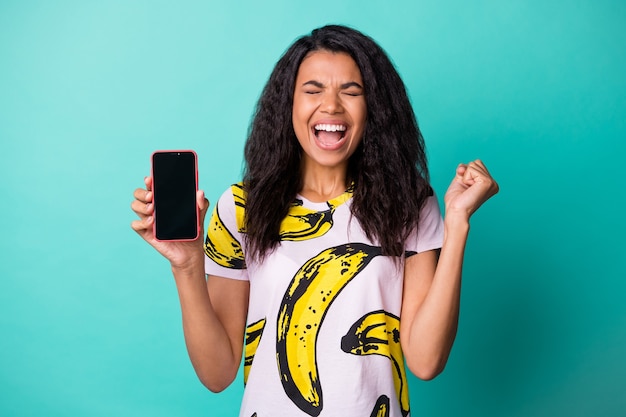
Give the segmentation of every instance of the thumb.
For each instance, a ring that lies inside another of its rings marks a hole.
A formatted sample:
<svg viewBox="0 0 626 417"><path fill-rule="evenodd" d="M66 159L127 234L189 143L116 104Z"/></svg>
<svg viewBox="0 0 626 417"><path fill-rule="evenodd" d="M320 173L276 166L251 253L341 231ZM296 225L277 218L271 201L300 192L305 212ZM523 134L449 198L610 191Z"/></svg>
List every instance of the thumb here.
<svg viewBox="0 0 626 417"><path fill-rule="evenodd" d="M460 163L457 167L456 170L456 176L462 178L467 171L468 166L467 165L467 164Z"/></svg>
<svg viewBox="0 0 626 417"><path fill-rule="evenodd" d="M474 185L476 182L480 182L481 180L479 173L472 169L470 169L467 166L462 175L462 181L465 185L470 186Z"/></svg>

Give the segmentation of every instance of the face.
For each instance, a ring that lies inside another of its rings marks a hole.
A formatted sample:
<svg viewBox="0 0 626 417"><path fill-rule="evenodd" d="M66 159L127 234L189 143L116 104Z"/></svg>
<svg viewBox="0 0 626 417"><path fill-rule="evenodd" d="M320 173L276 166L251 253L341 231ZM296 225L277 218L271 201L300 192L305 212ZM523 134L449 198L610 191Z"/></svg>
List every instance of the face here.
<svg viewBox="0 0 626 417"><path fill-rule="evenodd" d="M310 53L301 63L296 79L293 104L292 122L297 138L303 150L304 169L326 167L347 170L348 160L361 142L366 122L366 105L362 78L359 68L353 59L346 53L335 53L321 50Z"/></svg>

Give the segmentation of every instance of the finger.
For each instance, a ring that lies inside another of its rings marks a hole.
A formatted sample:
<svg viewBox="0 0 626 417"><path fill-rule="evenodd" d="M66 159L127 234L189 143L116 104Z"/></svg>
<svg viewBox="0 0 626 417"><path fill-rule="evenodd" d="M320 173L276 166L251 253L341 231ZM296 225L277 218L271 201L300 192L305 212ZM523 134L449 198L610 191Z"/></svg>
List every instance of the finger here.
<svg viewBox="0 0 626 417"><path fill-rule="evenodd" d="M153 178L151 176L147 176L144 178L144 182L146 186L146 190L151 191L152 191L153 182Z"/></svg>
<svg viewBox="0 0 626 417"><path fill-rule="evenodd" d="M475 161L470 162L469 166L473 169L480 173L482 175L487 178L492 178L490 173L486 166L480 159L476 159Z"/></svg>
<svg viewBox="0 0 626 417"><path fill-rule="evenodd" d="M148 203L152 202L152 198L153 194L152 191L151 191L144 189L139 188L134 191L133 195L135 199L144 203Z"/></svg>
<svg viewBox="0 0 626 417"><path fill-rule="evenodd" d="M485 165L479 158L475 160L468 163L468 169L469 169L473 170L476 174L477 175L485 176L486 177L490 177L489 171L487 169Z"/></svg>
<svg viewBox="0 0 626 417"><path fill-rule="evenodd" d="M490 172L489 171L483 161L479 159L475 159L477 160L473 161L474 165L481 168L479 169L482 170L486 175L491 176Z"/></svg>
<svg viewBox="0 0 626 417"><path fill-rule="evenodd" d="M473 170L477 171L482 172L484 171L480 164L475 161L471 161L467 163L467 169L469 170Z"/></svg>
<svg viewBox="0 0 626 417"><path fill-rule="evenodd" d="M482 160L481 159L477 159L473 161L472 160L472 164L481 168L482 170L487 171L486 167Z"/></svg>
<svg viewBox="0 0 626 417"><path fill-rule="evenodd" d="M488 191L488 195L494 195L499 191L499 187L495 180L492 177L486 167L482 161L478 159L468 164L468 170L474 182L482 184Z"/></svg>
<svg viewBox="0 0 626 417"><path fill-rule="evenodd" d="M202 212L207 210L209 206L209 202L206 198L203 190L198 190L196 194L197 203L199 208Z"/></svg>
<svg viewBox="0 0 626 417"><path fill-rule="evenodd" d="M147 230L152 228L153 226L153 216L149 216L147 217L139 220L135 220L131 222L131 228L136 232L140 234L144 233Z"/></svg>
<svg viewBox="0 0 626 417"><path fill-rule="evenodd" d="M458 165L456 171L457 176L462 177L465 173L467 169L467 165L462 163Z"/></svg>
<svg viewBox="0 0 626 417"><path fill-rule="evenodd" d="M196 198L199 209L202 210L206 209L208 206L208 201L205 197L204 191L199 189L196 193Z"/></svg>
<svg viewBox="0 0 626 417"><path fill-rule="evenodd" d="M472 185L475 183L476 179L478 176L476 172L476 168L471 164L473 163L469 163L466 168L462 176L462 182L467 185Z"/></svg>
<svg viewBox="0 0 626 417"><path fill-rule="evenodd" d="M484 174L484 181L489 183L489 185L493 195L499 192L499 186L489 171L484 163L479 159L475 161L478 166L480 166Z"/></svg>
<svg viewBox="0 0 626 417"><path fill-rule="evenodd" d="M203 226L210 204L203 191L199 190L197 193L197 198L198 206L200 210L200 222Z"/></svg>
<svg viewBox="0 0 626 417"><path fill-rule="evenodd" d="M154 206L151 202L149 203L144 202L139 200L134 200L131 204L131 209L137 214L141 217L144 216L148 216L153 214L154 210Z"/></svg>

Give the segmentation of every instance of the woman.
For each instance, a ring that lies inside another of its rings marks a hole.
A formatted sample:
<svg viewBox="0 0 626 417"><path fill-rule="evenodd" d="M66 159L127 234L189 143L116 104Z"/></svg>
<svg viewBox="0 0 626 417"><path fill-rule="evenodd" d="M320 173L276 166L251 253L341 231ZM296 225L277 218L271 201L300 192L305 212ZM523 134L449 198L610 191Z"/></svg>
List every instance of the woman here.
<svg viewBox="0 0 626 417"><path fill-rule="evenodd" d="M431 380L443 370L455 338L458 318L463 255L472 213L499 190L481 160L459 165L445 197L445 221L441 217L436 199L429 185L424 145L402 81L384 51L370 38L344 26L325 26L297 40L278 61L259 101L245 150L246 170L242 183L234 185L222 195L211 217L205 242L159 242L154 239L151 178L146 178L146 189L137 189L132 207L140 218L131 227L170 261L180 297L184 332L189 355L200 380L212 391L221 391L234 380L244 354L244 396L240 416L372 415L407 416L410 410L404 362L417 377ZM209 204L200 190L197 200L203 219Z"/></svg>

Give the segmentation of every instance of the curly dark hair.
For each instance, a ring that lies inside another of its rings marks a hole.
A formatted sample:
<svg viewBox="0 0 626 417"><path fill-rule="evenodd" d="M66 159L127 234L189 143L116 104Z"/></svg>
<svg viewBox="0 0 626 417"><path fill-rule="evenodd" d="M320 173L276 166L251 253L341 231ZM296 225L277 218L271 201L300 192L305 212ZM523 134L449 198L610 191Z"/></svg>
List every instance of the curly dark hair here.
<svg viewBox="0 0 626 417"><path fill-rule="evenodd" d="M311 34L297 39L278 61L260 97L249 131L245 149L244 187L247 194L245 224L248 255L260 260L278 245L280 225L301 187L300 160L302 151L292 126L292 110L296 76L301 62L311 52L321 50L348 54L354 59L362 75L367 109L366 124L361 143L349 160L347 178L355 185L351 210L369 239L380 244L385 255L400 256L404 255L404 244L410 232L418 226L420 208L431 193L424 142L403 82L384 50L371 38L352 28L336 25L330 25L313 30Z"/></svg>

